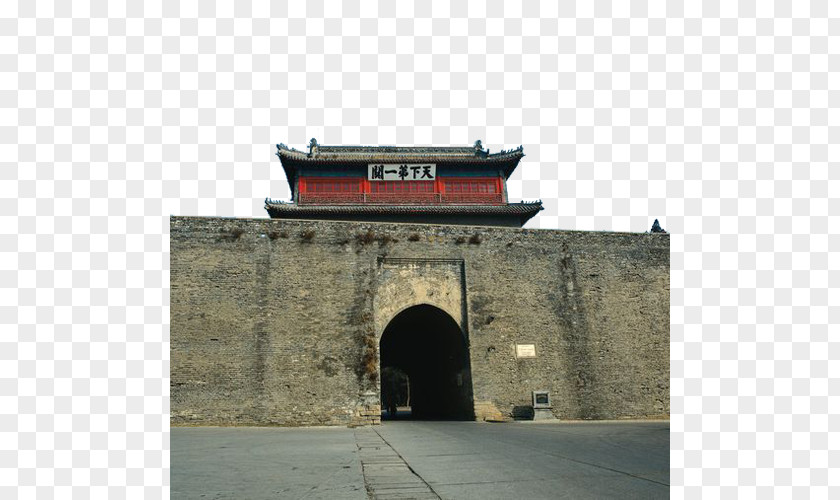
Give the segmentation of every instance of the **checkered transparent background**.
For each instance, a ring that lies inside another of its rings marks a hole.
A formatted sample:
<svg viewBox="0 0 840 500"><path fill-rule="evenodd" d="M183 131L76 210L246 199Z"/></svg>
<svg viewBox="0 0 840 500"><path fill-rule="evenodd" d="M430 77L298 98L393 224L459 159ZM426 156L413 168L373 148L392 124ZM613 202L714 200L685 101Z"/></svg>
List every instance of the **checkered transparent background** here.
<svg viewBox="0 0 840 500"><path fill-rule="evenodd" d="M289 191L273 147L280 141L303 150L311 136L326 144L470 145L478 138L493 151L523 144L527 155L508 184L511 200L541 198L546 208L528 227L644 232L657 217L671 235L672 494L689 498L840 497L840 436L838 369L840 309L835 294L839 280L840 3L831 1L691 2L515 2L365 2L363 7L333 2L97 2L0 2L0 320L5 326L0 346L0 498L159 498L168 496L169 215L264 217L263 198L288 198Z"/></svg>

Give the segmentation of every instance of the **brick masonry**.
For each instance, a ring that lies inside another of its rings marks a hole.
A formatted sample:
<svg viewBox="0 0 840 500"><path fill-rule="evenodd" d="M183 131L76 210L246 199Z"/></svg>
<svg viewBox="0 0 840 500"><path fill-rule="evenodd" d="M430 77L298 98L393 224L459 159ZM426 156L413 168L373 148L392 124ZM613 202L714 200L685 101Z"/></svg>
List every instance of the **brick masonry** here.
<svg viewBox="0 0 840 500"><path fill-rule="evenodd" d="M569 419L641 418L669 416L669 236L665 234L590 232L385 223L171 217L171 421L173 425L357 425L379 421L378 383L366 356L366 337L378 340L391 318L409 305L432 304L452 315L469 341L476 419L503 419L527 414L533 390L550 390L554 416ZM516 358L516 344L534 344L537 357Z"/></svg>

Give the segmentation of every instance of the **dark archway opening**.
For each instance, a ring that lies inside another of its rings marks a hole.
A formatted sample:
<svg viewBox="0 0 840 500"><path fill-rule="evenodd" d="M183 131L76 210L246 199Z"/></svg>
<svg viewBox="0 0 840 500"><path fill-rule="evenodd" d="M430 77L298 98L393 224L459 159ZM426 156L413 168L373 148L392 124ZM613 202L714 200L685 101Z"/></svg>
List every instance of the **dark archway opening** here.
<svg viewBox="0 0 840 500"><path fill-rule="evenodd" d="M421 419L474 420L473 397L468 348L463 334L457 323L444 311L430 305L418 305L402 311L387 326L380 341L381 400L385 419L390 418L389 407L410 407L410 418ZM396 416L405 418L409 413L399 412Z"/></svg>

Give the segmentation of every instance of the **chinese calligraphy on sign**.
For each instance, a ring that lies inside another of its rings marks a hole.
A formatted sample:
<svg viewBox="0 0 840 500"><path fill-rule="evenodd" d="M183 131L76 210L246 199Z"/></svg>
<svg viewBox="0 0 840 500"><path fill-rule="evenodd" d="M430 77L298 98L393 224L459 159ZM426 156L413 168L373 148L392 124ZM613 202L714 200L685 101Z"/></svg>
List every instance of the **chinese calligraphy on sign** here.
<svg viewBox="0 0 840 500"><path fill-rule="evenodd" d="M369 164L368 180L390 181L435 180L436 164Z"/></svg>

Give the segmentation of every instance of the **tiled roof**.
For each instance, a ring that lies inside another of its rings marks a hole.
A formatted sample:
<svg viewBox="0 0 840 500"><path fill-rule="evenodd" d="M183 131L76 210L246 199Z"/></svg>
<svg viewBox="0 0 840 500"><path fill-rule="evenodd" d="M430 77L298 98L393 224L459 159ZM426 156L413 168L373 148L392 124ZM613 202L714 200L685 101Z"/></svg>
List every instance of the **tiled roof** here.
<svg viewBox="0 0 840 500"><path fill-rule="evenodd" d="M277 145L277 156L282 160L288 159L309 162L357 161L361 162L374 161L433 161L482 163L489 162L519 160L524 154L522 146L513 149L491 154L481 146L481 141L477 141L473 147L427 147L423 146L415 147L393 146L332 146L320 145L313 138L309 146L309 152L300 151L289 147L282 143Z"/></svg>
<svg viewBox="0 0 840 500"><path fill-rule="evenodd" d="M541 201L500 205L301 205L265 199L265 207L271 217L277 218L305 217L309 215L369 215L392 214L443 215L517 215L523 218L523 223L543 209Z"/></svg>

